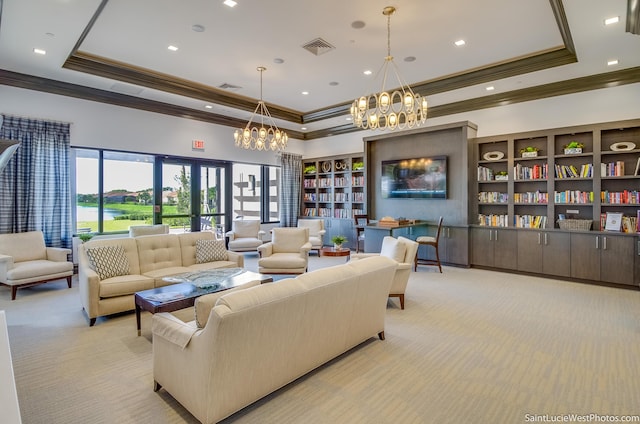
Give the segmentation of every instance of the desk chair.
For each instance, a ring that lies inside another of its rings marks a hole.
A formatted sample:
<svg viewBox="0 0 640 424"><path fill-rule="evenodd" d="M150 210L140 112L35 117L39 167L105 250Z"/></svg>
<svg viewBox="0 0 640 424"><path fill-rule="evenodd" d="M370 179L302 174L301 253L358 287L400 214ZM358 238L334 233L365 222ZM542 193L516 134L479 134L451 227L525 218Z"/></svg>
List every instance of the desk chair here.
<svg viewBox="0 0 640 424"><path fill-rule="evenodd" d="M423 259L419 258L417 254L416 255L414 266L414 271L416 271L419 264L427 265L438 266L440 273L442 273L442 270L439 255L439 250L438 246L443 220L442 215L439 219L436 236L435 237L429 236L420 236L416 238L416 242L421 246L423 245L428 246L432 246L435 250L436 260L428 259Z"/></svg>

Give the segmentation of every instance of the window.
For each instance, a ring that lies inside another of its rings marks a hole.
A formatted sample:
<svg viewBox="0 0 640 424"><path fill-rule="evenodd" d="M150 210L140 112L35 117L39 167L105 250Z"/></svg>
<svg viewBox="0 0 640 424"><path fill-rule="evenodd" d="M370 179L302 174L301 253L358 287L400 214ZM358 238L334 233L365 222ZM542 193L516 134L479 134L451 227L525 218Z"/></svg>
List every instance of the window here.
<svg viewBox="0 0 640 424"><path fill-rule="evenodd" d="M233 164L233 219L242 219L261 220L261 186L260 182L261 170L261 165Z"/></svg>

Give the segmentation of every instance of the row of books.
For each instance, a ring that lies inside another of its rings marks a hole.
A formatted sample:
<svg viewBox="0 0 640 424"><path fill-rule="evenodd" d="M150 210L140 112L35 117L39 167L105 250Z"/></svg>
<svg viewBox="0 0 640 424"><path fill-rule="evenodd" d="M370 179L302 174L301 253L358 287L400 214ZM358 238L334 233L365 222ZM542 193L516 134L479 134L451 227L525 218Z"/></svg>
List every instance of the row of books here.
<svg viewBox="0 0 640 424"><path fill-rule="evenodd" d="M508 194L499 192L479 192L478 195L478 201L481 203L508 203Z"/></svg>
<svg viewBox="0 0 640 424"><path fill-rule="evenodd" d="M478 214L478 224L481 226L508 227L508 215L504 214L491 214L487 215L483 214Z"/></svg>
<svg viewBox="0 0 640 424"><path fill-rule="evenodd" d="M305 179L304 178L303 183L304 188L316 188L316 179Z"/></svg>
<svg viewBox="0 0 640 424"><path fill-rule="evenodd" d="M487 167L482 166L478 166L477 171L477 177L478 181L490 181L494 180L494 174L492 169Z"/></svg>
<svg viewBox="0 0 640 424"><path fill-rule="evenodd" d="M572 165L555 165L555 174L556 178L560 179L569 178L589 178L593 177L593 164L582 164L579 171L576 166Z"/></svg>
<svg viewBox="0 0 640 424"><path fill-rule="evenodd" d="M615 161L617 162L605 163L601 163L601 176L624 176L625 174L624 161Z"/></svg>
<svg viewBox="0 0 640 424"><path fill-rule="evenodd" d="M364 214L364 209L352 209L354 210L347 209L337 208L333 211L329 208L304 208L304 216L313 217L319 216L320 217L332 217L346 219L351 219L356 215L360 215Z"/></svg>
<svg viewBox="0 0 640 424"><path fill-rule="evenodd" d="M548 193L544 192L537 191L535 192L514 193L514 203L540 204L548 204Z"/></svg>
<svg viewBox="0 0 640 424"><path fill-rule="evenodd" d="M548 175L548 164L534 165L530 167L518 164L514 166L514 179L517 180L547 179Z"/></svg>
<svg viewBox="0 0 640 424"><path fill-rule="evenodd" d="M321 187L331 187L332 185L332 179L330 178L321 178L317 180L318 182L318 186Z"/></svg>
<svg viewBox="0 0 640 424"><path fill-rule="evenodd" d="M362 192L354 192L353 194L352 192L353 198L353 202L364 202L364 193Z"/></svg>
<svg viewBox="0 0 640 424"><path fill-rule="evenodd" d="M520 228L546 228L547 222L547 216L531 215L514 215L514 226Z"/></svg>
<svg viewBox="0 0 640 424"><path fill-rule="evenodd" d="M355 186L364 186L365 183L364 176L352 176L352 185Z"/></svg>
<svg viewBox="0 0 640 424"><path fill-rule="evenodd" d="M625 190L620 192L601 191L601 202L609 204L636 204L640 203L640 192L633 190Z"/></svg>
<svg viewBox="0 0 640 424"><path fill-rule="evenodd" d="M594 202L594 192L589 192L577 190L567 190L563 191L554 191L554 202L558 203L590 204Z"/></svg>
<svg viewBox="0 0 640 424"><path fill-rule="evenodd" d="M607 231L621 231L627 233L640 233L640 210L638 210L636 216L628 216L618 212L601 213L600 218L600 229Z"/></svg>

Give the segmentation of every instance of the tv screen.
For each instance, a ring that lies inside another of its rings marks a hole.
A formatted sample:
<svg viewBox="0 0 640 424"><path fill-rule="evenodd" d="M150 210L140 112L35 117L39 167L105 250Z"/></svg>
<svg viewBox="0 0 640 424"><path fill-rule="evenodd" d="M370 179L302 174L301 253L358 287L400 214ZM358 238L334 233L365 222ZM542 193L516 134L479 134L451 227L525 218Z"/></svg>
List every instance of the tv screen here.
<svg viewBox="0 0 640 424"><path fill-rule="evenodd" d="M447 156L440 156L438 157L428 157L422 158L382 161L382 174L381 189L383 198L389 198L446 199L447 195Z"/></svg>

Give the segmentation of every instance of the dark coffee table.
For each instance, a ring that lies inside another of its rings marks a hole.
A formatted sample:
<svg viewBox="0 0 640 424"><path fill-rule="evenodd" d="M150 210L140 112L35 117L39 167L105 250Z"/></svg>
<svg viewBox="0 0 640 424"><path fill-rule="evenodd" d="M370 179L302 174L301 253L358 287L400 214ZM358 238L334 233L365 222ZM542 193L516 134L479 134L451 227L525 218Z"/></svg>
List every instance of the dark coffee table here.
<svg viewBox="0 0 640 424"><path fill-rule="evenodd" d="M163 280L178 283L162 287L142 291L135 293L135 307L138 336L141 336L141 311L147 311L153 314L159 312L171 312L193 306L197 297L230 289L257 280L262 283L273 282L272 277L237 268L239 269L225 269L231 276L220 275L219 270L205 271L199 271L167 277Z"/></svg>
<svg viewBox="0 0 640 424"><path fill-rule="evenodd" d="M350 249L346 248L337 249L334 247L322 247L320 250L320 256L344 257L347 257L347 261L349 261L351 252Z"/></svg>

